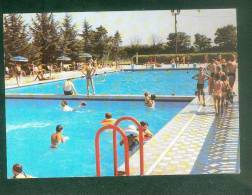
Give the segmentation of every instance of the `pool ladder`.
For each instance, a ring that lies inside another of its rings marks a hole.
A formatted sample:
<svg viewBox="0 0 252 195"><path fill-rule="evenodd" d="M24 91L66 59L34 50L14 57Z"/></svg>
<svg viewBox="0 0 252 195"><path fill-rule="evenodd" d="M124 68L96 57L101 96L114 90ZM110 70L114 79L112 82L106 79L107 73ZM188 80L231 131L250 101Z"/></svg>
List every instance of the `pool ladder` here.
<svg viewBox="0 0 252 195"><path fill-rule="evenodd" d="M126 135L124 131L118 126L121 122L126 120L131 121L136 125L139 131L139 137L140 157L140 175L144 175L144 160L143 139L143 131L142 127L138 121L135 118L127 116L124 116L120 118L113 124L115 125L107 125L100 128L97 132L95 138L95 145L96 165L96 174L97 176L101 176L100 162L100 137L101 133L107 130L113 130L113 144L114 164L114 176L118 176L118 164L117 143L117 132L122 136L124 144L124 148L125 168L125 175L128 176L130 175L129 158L129 149L128 140Z"/></svg>

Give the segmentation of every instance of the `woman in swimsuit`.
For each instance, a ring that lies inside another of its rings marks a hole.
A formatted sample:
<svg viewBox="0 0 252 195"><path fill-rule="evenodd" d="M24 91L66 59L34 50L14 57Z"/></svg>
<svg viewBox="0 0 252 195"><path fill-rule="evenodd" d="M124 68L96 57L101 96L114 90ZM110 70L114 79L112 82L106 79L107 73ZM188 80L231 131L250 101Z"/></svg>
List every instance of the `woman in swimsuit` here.
<svg viewBox="0 0 252 195"><path fill-rule="evenodd" d="M214 104L216 115L220 114L222 105L221 106L222 98L222 93L223 83L220 79L220 78L219 74L216 74L215 77L215 81L216 79L214 86Z"/></svg>

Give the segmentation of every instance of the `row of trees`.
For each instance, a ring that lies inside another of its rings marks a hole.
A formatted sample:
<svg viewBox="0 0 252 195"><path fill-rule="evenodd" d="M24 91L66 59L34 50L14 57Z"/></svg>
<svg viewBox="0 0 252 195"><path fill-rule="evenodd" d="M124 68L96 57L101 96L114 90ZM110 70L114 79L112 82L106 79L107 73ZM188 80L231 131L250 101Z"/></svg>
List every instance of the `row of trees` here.
<svg viewBox="0 0 252 195"><path fill-rule="evenodd" d="M109 36L107 30L102 25L94 29L85 19L83 22L83 26L80 34L75 25L72 22L72 18L66 14L61 25L54 19L54 15L50 13L35 14L37 15L32 20L32 24L29 26L25 25L22 16L18 14L12 14L4 15L4 40L5 62L7 63L12 56L22 55L28 58L35 63L42 63L46 64L50 63L54 63L59 56L64 55L68 56L74 61L78 61L78 57L81 51L82 52L90 53L95 56L100 60L114 60L131 58L137 52L141 54L175 53L176 33L169 33L166 43L154 36L152 45L142 45L139 39L133 40L130 46L121 46L122 40L120 33L116 31L113 36ZM236 51L237 38L236 29L233 25L228 25L224 27L217 29L214 40L215 46L212 45L212 40L204 35L199 34L195 34L193 46L191 44L191 37L183 32L177 32L177 44L179 53L194 52L229 51Z"/></svg>
<svg viewBox="0 0 252 195"><path fill-rule="evenodd" d="M99 59L110 59L115 60L118 58L119 50L122 40L119 31L115 32L114 36L109 36L107 31L103 26L99 26L94 30L85 19L82 31L83 32L79 34L69 15L66 15L61 25L55 20L53 14L43 13L41 14L36 14L36 17L32 21L32 25L29 27L25 25L21 15L15 14L4 15L4 40L5 62L8 62L12 56L21 55L27 57L32 61L36 63L44 63L42 64L54 63L59 56L64 55L68 56L74 61L78 61L79 54L82 52L91 53Z"/></svg>

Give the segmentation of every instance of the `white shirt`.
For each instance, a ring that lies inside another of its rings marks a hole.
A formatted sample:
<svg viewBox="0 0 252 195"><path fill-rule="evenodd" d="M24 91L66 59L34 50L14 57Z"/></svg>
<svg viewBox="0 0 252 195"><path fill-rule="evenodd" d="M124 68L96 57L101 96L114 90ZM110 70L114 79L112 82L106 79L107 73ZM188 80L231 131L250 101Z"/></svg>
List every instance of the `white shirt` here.
<svg viewBox="0 0 252 195"><path fill-rule="evenodd" d="M29 178L33 178L33 177L27 174L24 174L23 172L21 173L17 174L19 175L13 176L13 179L22 179Z"/></svg>
<svg viewBox="0 0 252 195"><path fill-rule="evenodd" d="M74 87L72 82L68 81L65 81L63 88L64 91L72 91Z"/></svg>
<svg viewBox="0 0 252 195"><path fill-rule="evenodd" d="M65 105L62 109L64 110L62 111L69 112L74 111L74 109L67 105Z"/></svg>

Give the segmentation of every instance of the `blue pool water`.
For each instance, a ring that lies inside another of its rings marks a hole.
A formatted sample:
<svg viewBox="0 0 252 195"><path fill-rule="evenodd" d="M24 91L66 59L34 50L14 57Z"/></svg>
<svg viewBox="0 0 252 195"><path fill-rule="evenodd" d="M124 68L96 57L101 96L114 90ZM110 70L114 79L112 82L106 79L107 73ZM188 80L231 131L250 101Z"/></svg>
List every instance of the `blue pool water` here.
<svg viewBox="0 0 252 195"><path fill-rule="evenodd" d="M196 74L196 70L171 70L157 71L138 71L130 72L132 71L109 73L95 76L94 78L96 91L96 94L135 94L142 95L145 91L149 91L151 93L166 95L176 94L177 95L194 95L196 83L196 81L192 79L192 76ZM6 93L25 93L48 94L63 94L62 86L64 81L58 81L45 84L36 85L6 90ZM76 88L79 94L86 94L86 82L85 78L80 78L73 81Z"/></svg>
<svg viewBox="0 0 252 195"><path fill-rule="evenodd" d="M188 103L176 102L157 102L155 109L149 108L144 106L143 102L117 101L88 101L86 107L74 112L63 112L58 104L61 102L54 100L6 100L7 142L7 155L8 177L12 176L11 166L15 163L19 163L23 165L25 172L34 176L43 178L50 177L65 177L88 176L95 176L95 153L94 140L96 131L100 128L100 122L104 117L104 112L112 112L115 119L125 115L134 117L140 120L148 121L150 128L154 134L180 111ZM102 175L113 175L112 132L104 132L101 138L101 155ZM70 137L68 141L62 144L56 149L49 148L50 144L50 135L55 132L55 126L61 123L64 127L63 134ZM124 162L122 146L118 146L119 164ZM77 107L80 101L69 101L69 105L73 107ZM124 122L121 127L125 127L129 124Z"/></svg>

